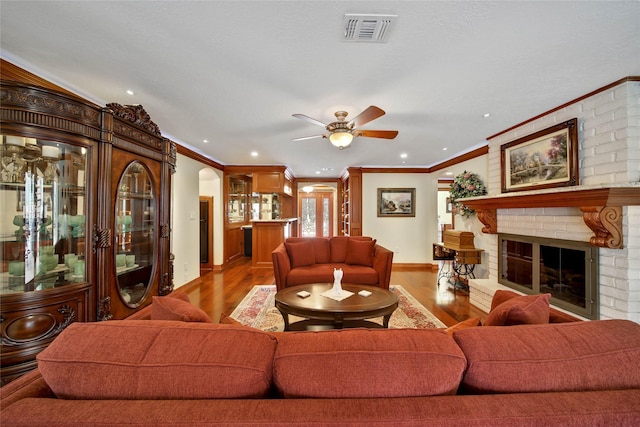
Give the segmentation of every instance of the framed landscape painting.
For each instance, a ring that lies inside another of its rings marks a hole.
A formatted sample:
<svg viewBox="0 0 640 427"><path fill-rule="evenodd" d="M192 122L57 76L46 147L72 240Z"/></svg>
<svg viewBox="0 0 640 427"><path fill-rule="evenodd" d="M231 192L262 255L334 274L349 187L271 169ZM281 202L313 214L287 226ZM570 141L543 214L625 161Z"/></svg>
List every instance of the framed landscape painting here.
<svg viewBox="0 0 640 427"><path fill-rule="evenodd" d="M578 185L578 152L577 119L567 121L505 144L501 146L501 170L502 192L509 192L568 186Z"/></svg>
<svg viewBox="0 0 640 427"><path fill-rule="evenodd" d="M377 217L415 217L415 188L378 188L377 201L378 207Z"/></svg>

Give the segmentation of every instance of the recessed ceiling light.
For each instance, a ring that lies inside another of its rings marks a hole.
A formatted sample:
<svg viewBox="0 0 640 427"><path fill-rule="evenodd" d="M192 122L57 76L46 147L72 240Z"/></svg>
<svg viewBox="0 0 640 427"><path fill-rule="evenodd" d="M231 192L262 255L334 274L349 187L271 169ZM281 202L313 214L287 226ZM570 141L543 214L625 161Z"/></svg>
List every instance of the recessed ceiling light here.
<svg viewBox="0 0 640 427"><path fill-rule="evenodd" d="M445 147L441 149L443 150L444 151L445 151L449 148Z"/></svg>
<svg viewBox="0 0 640 427"><path fill-rule="evenodd" d="M446 172L445 175L451 176L452 174L453 176L453 172Z"/></svg>
<svg viewBox="0 0 640 427"><path fill-rule="evenodd" d="M256 157L258 156L258 152L256 151L252 151L251 154L252 157Z"/></svg>
<svg viewBox="0 0 640 427"><path fill-rule="evenodd" d="M317 174L318 174L322 173L319 171L314 172Z"/></svg>
<svg viewBox="0 0 640 427"><path fill-rule="evenodd" d="M333 171L334 169L335 168L324 167L323 166L322 171Z"/></svg>
<svg viewBox="0 0 640 427"><path fill-rule="evenodd" d="M408 157L407 153L401 153L400 156L401 158L406 159Z"/></svg>
<svg viewBox="0 0 640 427"><path fill-rule="evenodd" d="M126 93L129 95L134 95L134 92L131 90L126 90Z"/></svg>
<svg viewBox="0 0 640 427"><path fill-rule="evenodd" d="M482 116L485 118L487 118L491 116L491 113L486 113Z"/></svg>
<svg viewBox="0 0 640 427"><path fill-rule="evenodd" d="M203 143L208 143L209 141L207 139L203 139Z"/></svg>

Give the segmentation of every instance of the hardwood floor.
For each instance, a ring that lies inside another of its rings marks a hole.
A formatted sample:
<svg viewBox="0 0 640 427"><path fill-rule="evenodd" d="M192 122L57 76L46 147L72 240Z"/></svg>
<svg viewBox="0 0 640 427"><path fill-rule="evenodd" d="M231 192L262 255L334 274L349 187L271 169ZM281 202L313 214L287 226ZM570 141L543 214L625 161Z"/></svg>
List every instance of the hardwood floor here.
<svg viewBox="0 0 640 427"><path fill-rule="evenodd" d="M275 284L272 268L251 268L251 258L243 258L221 272L205 272L197 279L179 288L188 293L192 303L199 305L216 323L222 314L229 315L254 285ZM445 280L441 281L442 285L439 290L436 284L437 273L426 267L393 267L390 284L402 286L430 311L448 326L471 317L479 317L484 321L486 313L471 305L467 295L459 292L454 295L453 291L444 285Z"/></svg>

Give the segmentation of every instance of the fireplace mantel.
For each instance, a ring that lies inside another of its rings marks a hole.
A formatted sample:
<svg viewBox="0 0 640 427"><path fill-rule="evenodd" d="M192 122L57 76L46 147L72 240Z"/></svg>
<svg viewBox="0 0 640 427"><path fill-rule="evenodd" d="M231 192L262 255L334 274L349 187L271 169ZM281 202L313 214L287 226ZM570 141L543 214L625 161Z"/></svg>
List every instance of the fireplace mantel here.
<svg viewBox="0 0 640 427"><path fill-rule="evenodd" d="M527 191L460 199L458 201L471 208L476 210L479 220L484 224L483 233L496 234L498 229L496 213L498 209L524 208L571 207L578 207L583 213L584 222L595 234L590 240L591 245L609 248L623 248L622 227L622 207L640 205L640 183L628 183L619 185L607 185L566 187L543 190Z"/></svg>

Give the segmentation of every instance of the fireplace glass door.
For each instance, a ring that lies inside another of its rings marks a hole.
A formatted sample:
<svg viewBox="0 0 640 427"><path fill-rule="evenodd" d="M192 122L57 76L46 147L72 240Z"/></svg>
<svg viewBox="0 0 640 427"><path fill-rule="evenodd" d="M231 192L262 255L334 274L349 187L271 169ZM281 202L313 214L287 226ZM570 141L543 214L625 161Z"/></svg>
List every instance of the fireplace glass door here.
<svg viewBox="0 0 640 427"><path fill-rule="evenodd" d="M552 304L587 318L596 319L598 315L597 311L598 289L597 283L598 249L585 242L580 242L534 237L499 234L500 255L499 260L500 283L527 294L550 293Z"/></svg>

